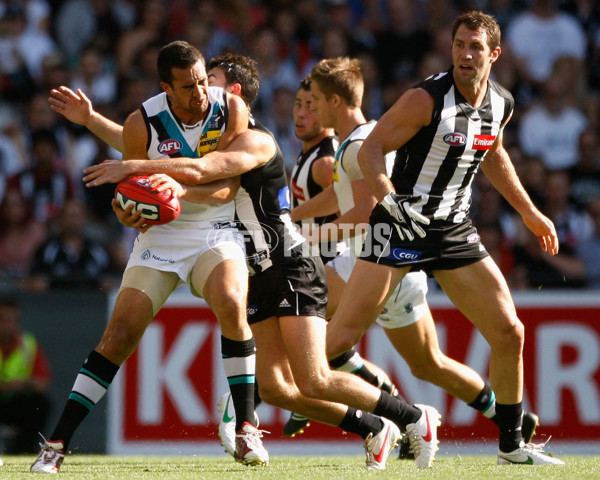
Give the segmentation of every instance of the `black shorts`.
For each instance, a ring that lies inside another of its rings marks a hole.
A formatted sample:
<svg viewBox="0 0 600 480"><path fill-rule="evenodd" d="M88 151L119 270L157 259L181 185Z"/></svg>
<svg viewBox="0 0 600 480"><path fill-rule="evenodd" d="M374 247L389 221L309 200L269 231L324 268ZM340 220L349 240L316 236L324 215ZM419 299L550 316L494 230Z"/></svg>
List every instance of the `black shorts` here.
<svg viewBox="0 0 600 480"><path fill-rule="evenodd" d="M423 239L415 235L414 241L401 240L390 215L378 204L370 216L370 229L365 240L360 258L372 262L395 267L413 266L412 270L423 270L429 273L435 270L451 270L477 262L489 255L482 243L476 229L469 218L458 224L435 220L428 226L424 226L427 235Z"/></svg>
<svg viewBox="0 0 600 480"><path fill-rule="evenodd" d="M283 262L275 264L263 271L249 277L249 286L247 316L249 324L256 323L271 317L296 316L318 316L324 318L326 314L327 296L326 274L323 263L319 257L300 257L288 258Z"/></svg>

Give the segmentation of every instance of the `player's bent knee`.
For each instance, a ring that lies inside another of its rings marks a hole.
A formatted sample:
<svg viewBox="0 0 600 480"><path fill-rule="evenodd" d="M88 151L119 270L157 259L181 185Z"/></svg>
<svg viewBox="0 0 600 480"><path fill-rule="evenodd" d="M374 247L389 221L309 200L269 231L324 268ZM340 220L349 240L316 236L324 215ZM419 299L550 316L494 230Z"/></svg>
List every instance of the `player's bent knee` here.
<svg viewBox="0 0 600 480"><path fill-rule="evenodd" d="M440 376L445 375L444 367L444 363L442 359L438 357L429 357L423 361L409 362L409 366L411 370L412 375L418 379L430 382L437 380Z"/></svg>
<svg viewBox="0 0 600 480"><path fill-rule="evenodd" d="M259 394L262 400L270 405L286 409L290 409L292 404L292 395L289 394L289 390L284 383L273 382L271 383L267 382L266 384L259 381Z"/></svg>
<svg viewBox="0 0 600 480"><path fill-rule="evenodd" d="M508 324L503 328L497 331L491 340L490 343L491 348L503 353L505 355L520 355L523 349L525 333L523 324L517 318L515 321Z"/></svg>
<svg viewBox="0 0 600 480"><path fill-rule="evenodd" d="M331 335L328 330L327 335L327 341L326 346L328 359L332 359L353 348L356 343L360 340L360 336L356 341L353 340L357 337L346 332L344 332L339 334Z"/></svg>
<svg viewBox="0 0 600 480"><path fill-rule="evenodd" d="M326 377L322 376L318 376L316 377L305 377L300 379L296 379L296 384L301 394L306 397L316 399L320 399L327 398L328 392L331 386L328 382Z"/></svg>

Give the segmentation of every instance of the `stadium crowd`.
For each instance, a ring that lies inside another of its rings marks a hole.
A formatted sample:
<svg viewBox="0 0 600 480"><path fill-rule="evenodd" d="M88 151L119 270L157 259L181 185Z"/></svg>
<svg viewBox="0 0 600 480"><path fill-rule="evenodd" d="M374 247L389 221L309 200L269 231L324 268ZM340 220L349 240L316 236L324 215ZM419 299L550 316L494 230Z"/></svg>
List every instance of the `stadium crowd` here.
<svg viewBox="0 0 600 480"><path fill-rule="evenodd" d="M147 98L157 94L156 56L161 45L182 38L197 46L208 59L229 51L251 56L257 61L262 83L258 99L252 107L253 114L273 131L283 151L290 171L302 145L294 134L292 111L297 85L320 59L343 56L360 58L366 85L363 107L366 117L377 119L408 88L423 78L451 67L449 27L458 12L475 7L495 15L503 29L502 54L493 75L514 94L516 105L513 119L508 125L504 141L521 179L535 203L555 223L561 244L558 256L543 255L535 237L524 228L512 210L482 174L475 178L472 214L484 244L502 270L512 289L545 288L600 288L600 104L600 6L594 0L267 0L4 0L0 2L0 225L0 283L41 291L76 284L105 289L115 286L126 262L135 230L127 231L117 221L110 205L114 186L85 189L81 180L83 168L121 154L48 108L49 90L63 84L86 93L99 112L120 123Z"/></svg>

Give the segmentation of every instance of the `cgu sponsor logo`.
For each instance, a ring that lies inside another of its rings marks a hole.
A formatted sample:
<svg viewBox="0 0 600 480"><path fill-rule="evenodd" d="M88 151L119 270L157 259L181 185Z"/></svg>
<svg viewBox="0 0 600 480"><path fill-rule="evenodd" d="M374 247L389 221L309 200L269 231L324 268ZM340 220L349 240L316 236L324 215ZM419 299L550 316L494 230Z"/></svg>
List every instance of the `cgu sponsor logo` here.
<svg viewBox="0 0 600 480"><path fill-rule="evenodd" d="M479 134L474 136L472 149L477 150L489 150L492 146L495 141L496 137L495 135L483 135Z"/></svg>
<svg viewBox="0 0 600 480"><path fill-rule="evenodd" d="M124 195L120 192L117 192L116 199L120 207L124 210L130 205L134 206L132 211L140 211L142 212L140 216L149 220L153 220L160 221L160 216L159 205L146 203L137 201Z"/></svg>
<svg viewBox="0 0 600 480"><path fill-rule="evenodd" d="M388 258L405 261L406 262L416 262L422 256L422 252L403 249L401 248L392 248L388 257Z"/></svg>
<svg viewBox="0 0 600 480"><path fill-rule="evenodd" d="M454 133L449 133L444 136L443 138L444 142L451 146L455 146L456 147L465 145L467 141L467 136L459 132L452 132Z"/></svg>
<svg viewBox="0 0 600 480"><path fill-rule="evenodd" d="M178 153L182 148L182 144L179 140L175 139L168 139L161 142L158 147L158 151L162 154L167 155Z"/></svg>

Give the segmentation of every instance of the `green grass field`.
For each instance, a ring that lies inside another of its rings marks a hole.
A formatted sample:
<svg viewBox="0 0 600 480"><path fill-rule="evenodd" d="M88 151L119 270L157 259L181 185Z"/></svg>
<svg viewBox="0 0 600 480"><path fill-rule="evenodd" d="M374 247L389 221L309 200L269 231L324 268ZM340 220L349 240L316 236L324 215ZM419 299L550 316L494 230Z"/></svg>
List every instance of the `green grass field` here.
<svg viewBox="0 0 600 480"><path fill-rule="evenodd" d="M189 457L121 457L98 455L72 455L67 457L59 475L64 479L90 480L95 479L133 480L140 479L157 480L180 479L217 480L259 480L266 479L289 480L339 480L417 478L453 480L518 479L547 479L551 480L584 479L600 479L600 456L560 457L567 462L565 466L558 467L524 466L496 466L494 456L439 456L432 468L426 471L418 470L413 462L398 460L390 456L386 471L364 471L364 456L292 457L274 457L268 467L244 467L226 456L212 457L193 456ZM0 479L23 479L41 475L29 473L29 468L34 456L3 456L4 465L0 467Z"/></svg>

